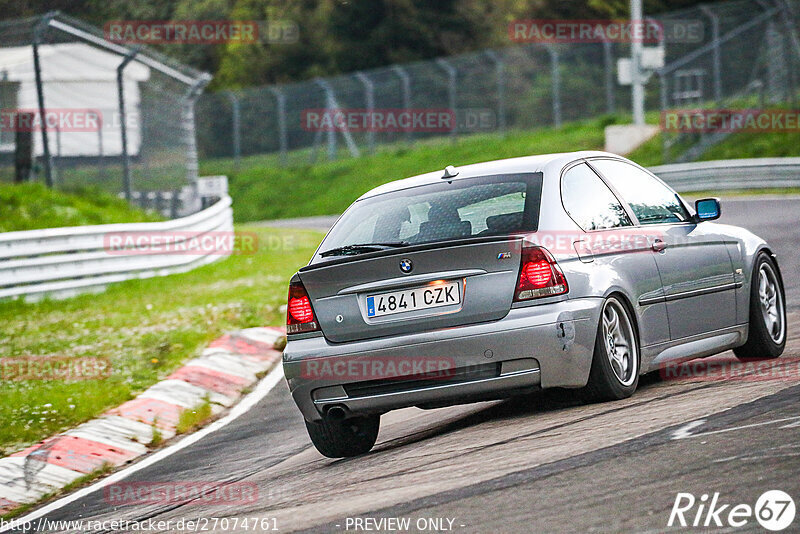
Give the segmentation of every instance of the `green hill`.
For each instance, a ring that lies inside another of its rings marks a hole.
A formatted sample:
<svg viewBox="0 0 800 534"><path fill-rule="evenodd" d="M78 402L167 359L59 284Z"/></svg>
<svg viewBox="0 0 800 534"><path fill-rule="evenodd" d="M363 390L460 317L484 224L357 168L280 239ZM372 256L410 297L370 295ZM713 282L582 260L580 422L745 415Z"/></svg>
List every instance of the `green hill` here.
<svg viewBox="0 0 800 534"><path fill-rule="evenodd" d="M40 183L10 184L0 184L0 232L15 231L67 226L94 225L98 224L153 221L162 220L156 215L147 213L108 193L95 189L84 189L69 193L48 189Z"/></svg>

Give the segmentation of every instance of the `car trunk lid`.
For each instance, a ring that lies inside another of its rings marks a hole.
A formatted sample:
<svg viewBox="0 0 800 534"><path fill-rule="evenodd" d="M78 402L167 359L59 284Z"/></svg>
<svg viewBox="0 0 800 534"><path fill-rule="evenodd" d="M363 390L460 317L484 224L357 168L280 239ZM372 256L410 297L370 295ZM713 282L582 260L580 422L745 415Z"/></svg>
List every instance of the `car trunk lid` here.
<svg viewBox="0 0 800 534"><path fill-rule="evenodd" d="M298 274L308 293L324 336L332 342L344 342L424 331L500 319L510 311L519 270L522 236L495 236L427 244L345 257L311 265L300 270ZM394 294L394 308L388 304Z"/></svg>

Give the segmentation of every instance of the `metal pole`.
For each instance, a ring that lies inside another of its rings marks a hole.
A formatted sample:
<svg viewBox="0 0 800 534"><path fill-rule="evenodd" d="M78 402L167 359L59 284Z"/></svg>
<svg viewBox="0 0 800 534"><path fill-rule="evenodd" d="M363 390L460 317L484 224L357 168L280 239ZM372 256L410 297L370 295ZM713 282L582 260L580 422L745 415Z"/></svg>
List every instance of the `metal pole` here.
<svg viewBox="0 0 800 534"><path fill-rule="evenodd" d="M355 77L361 82L364 87L366 108L371 120L372 120L374 109L374 85L364 72L356 72ZM371 124L367 131L367 139L368 149L370 153L374 153L376 148L375 131Z"/></svg>
<svg viewBox="0 0 800 534"><path fill-rule="evenodd" d="M333 89L326 80L318 79L314 81L326 92L326 107L330 110L335 110L340 108L336 100ZM360 152L352 137L351 133L346 127L341 131L352 157L360 157ZM335 159L336 155L336 135L335 127L329 132L328 141L328 153L329 159Z"/></svg>
<svg viewBox="0 0 800 534"><path fill-rule="evenodd" d="M715 99L718 105L722 102L721 58L720 37L720 29L719 18L707 5L701 5L700 9L710 19L712 24L713 54L713 73L714 93Z"/></svg>
<svg viewBox="0 0 800 534"><path fill-rule="evenodd" d="M505 64L500 56L494 50L487 50L486 54L495 64L497 100L497 119L498 129L501 136L505 136L506 126L505 103Z"/></svg>
<svg viewBox="0 0 800 534"><path fill-rule="evenodd" d="M660 95L661 111L662 117L668 106L668 82L664 73L659 71L658 73L660 84ZM667 132L663 131L660 133L662 141L662 155L663 163L669 163L669 146L666 133Z"/></svg>
<svg viewBox="0 0 800 534"><path fill-rule="evenodd" d="M234 158L234 171L238 173L240 171L241 161L241 134L240 103L236 94L232 91L225 91L231 103L232 109L232 139Z"/></svg>
<svg viewBox="0 0 800 534"><path fill-rule="evenodd" d="M608 114L613 114L616 110L615 96L614 89L615 85L614 78L614 68L612 43L608 41L603 41L605 76L606 108Z"/></svg>
<svg viewBox="0 0 800 534"><path fill-rule="evenodd" d="M118 65L116 75L117 79L118 99L118 107L120 118L121 145L123 172L123 191L128 202L131 202L132 194L132 188L128 148L127 127L126 110L124 92L124 79L123 72L125 68L135 57L139 51L138 49L132 49L124 57L122 62Z"/></svg>
<svg viewBox="0 0 800 534"><path fill-rule="evenodd" d="M410 111L411 105L411 99L410 76L403 68L398 65L393 65L392 70L400 77L403 94L403 106L406 111ZM412 132L410 129L406 131L406 138L408 143L411 144L413 140Z"/></svg>
<svg viewBox="0 0 800 534"><path fill-rule="evenodd" d="M288 143L286 117L286 96L278 89L273 87L269 89L276 97L278 118L280 157L281 165L286 167L288 159Z"/></svg>
<svg viewBox="0 0 800 534"><path fill-rule="evenodd" d="M329 85L324 80L318 79L314 82L321 87L325 93L326 109L331 114L335 109L334 99L332 95L332 91ZM337 147L335 125L327 132L328 161L335 160L336 158Z"/></svg>
<svg viewBox="0 0 800 534"><path fill-rule="evenodd" d="M545 45L551 60L551 70L553 109L553 121L555 128L560 128L562 123L561 111L560 80L559 57L557 50L552 45Z"/></svg>
<svg viewBox="0 0 800 534"><path fill-rule="evenodd" d="M644 113L644 88L641 70L642 42L637 39L632 39L631 48L632 93L632 98L633 120L635 125L642 126L645 124ZM642 12L642 0L630 0L631 24L638 25L642 24L643 19Z"/></svg>
<svg viewBox="0 0 800 534"><path fill-rule="evenodd" d="M105 163L104 159L103 136L103 127L102 118L100 118L99 126L98 131L98 158L99 176L101 180L105 180Z"/></svg>
<svg viewBox="0 0 800 534"><path fill-rule="evenodd" d="M450 131L451 141L455 142L458 129L456 113L457 83L457 69L454 67L443 58L437 58L436 63L448 74L448 101L449 109L456 123L452 125L452 127Z"/></svg>
<svg viewBox="0 0 800 534"><path fill-rule="evenodd" d="M56 137L56 158L54 158L54 163L52 171L52 176L53 186L59 182L58 164L55 162L59 162L62 156L61 133L60 128L57 124L54 128Z"/></svg>
<svg viewBox="0 0 800 534"><path fill-rule="evenodd" d="M191 183L197 180L199 174L194 112L195 105L204 88L211 81L211 76L207 74L203 74L195 80L186 93L185 98L183 124L186 136L185 140L187 149L187 182Z"/></svg>
<svg viewBox="0 0 800 534"><path fill-rule="evenodd" d="M57 12L50 12L42 17L34 29L34 37L32 45L34 62L36 88L40 119L46 184L49 187L53 187L52 165L48 139L45 110L46 112L39 51L39 45L43 43L45 34L51 21L57 14Z"/></svg>

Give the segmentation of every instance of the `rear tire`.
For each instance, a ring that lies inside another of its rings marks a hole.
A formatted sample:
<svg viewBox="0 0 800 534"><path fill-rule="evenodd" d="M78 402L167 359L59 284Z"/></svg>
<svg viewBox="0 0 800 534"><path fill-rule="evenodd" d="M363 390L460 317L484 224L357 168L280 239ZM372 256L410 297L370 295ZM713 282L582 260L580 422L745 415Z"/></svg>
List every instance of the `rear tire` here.
<svg viewBox="0 0 800 534"><path fill-rule="evenodd" d="M734 349L735 356L741 360L756 359L771 359L779 357L784 351L786 340L786 321L785 298L784 290L777 266L772 258L762 252L757 256L751 280L748 339L744 345Z"/></svg>
<svg viewBox="0 0 800 534"><path fill-rule="evenodd" d="M627 307L619 298L612 296L606 299L602 308L596 338L592 363L588 382L583 391L584 399L591 402L618 400L632 396L638 385L640 360L638 338L632 317Z"/></svg>
<svg viewBox="0 0 800 534"><path fill-rule="evenodd" d="M311 441L319 452L323 455L330 458L339 458L356 456L369 452L376 441L380 424L380 415L349 418L340 421L338 420L324 419L318 422L305 422Z"/></svg>

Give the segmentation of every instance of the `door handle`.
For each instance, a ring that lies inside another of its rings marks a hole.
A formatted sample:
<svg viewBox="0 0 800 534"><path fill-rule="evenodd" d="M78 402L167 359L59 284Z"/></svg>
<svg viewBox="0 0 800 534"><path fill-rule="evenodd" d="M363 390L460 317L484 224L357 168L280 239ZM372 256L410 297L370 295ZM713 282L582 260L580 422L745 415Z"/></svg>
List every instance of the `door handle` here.
<svg viewBox="0 0 800 534"><path fill-rule="evenodd" d="M658 252L663 252L667 247L667 243L660 239L656 238L653 243L651 247L653 251Z"/></svg>

